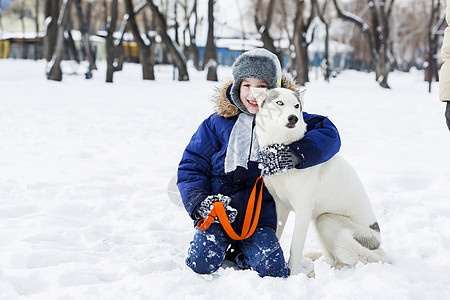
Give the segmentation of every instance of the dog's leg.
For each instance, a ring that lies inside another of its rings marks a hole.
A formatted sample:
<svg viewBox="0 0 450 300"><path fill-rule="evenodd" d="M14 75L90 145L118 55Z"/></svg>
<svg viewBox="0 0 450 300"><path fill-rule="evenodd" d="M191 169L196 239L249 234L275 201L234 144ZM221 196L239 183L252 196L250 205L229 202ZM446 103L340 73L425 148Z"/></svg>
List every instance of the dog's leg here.
<svg viewBox="0 0 450 300"><path fill-rule="evenodd" d="M295 275L301 272L305 274L310 274L313 270L314 266L312 262L304 257L303 252L304 247L309 224L311 217L311 211L304 207L303 206L302 211L295 211L295 225L294 229L293 238L291 244L289 263L289 266L291 270L291 274Z"/></svg>
<svg viewBox="0 0 450 300"><path fill-rule="evenodd" d="M274 196L276 205L277 223L277 228L276 233L278 240L280 240L286 224L286 222L290 212L290 208L284 204L284 202L278 199Z"/></svg>

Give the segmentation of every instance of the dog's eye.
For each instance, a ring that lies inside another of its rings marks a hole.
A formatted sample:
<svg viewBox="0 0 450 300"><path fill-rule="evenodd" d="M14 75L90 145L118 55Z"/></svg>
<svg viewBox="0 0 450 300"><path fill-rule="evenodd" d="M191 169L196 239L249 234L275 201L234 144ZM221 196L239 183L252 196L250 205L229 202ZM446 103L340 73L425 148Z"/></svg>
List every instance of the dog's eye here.
<svg viewBox="0 0 450 300"><path fill-rule="evenodd" d="M294 109L297 109L301 106L298 104L297 103L294 107L296 108Z"/></svg>
<svg viewBox="0 0 450 300"><path fill-rule="evenodd" d="M280 100L275 102L277 103L276 104L280 106L283 106L285 104Z"/></svg>

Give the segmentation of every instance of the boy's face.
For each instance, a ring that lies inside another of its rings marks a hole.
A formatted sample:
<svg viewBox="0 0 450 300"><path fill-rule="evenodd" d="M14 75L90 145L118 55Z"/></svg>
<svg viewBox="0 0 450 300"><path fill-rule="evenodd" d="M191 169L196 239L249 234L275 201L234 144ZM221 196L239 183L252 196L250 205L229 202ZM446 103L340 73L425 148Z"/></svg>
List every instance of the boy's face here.
<svg viewBox="0 0 450 300"><path fill-rule="evenodd" d="M250 87L267 88L268 88L268 84L263 80L256 78L246 78L241 82L240 91L240 99L247 111L252 114L256 114L258 111L258 107L257 102L250 90Z"/></svg>

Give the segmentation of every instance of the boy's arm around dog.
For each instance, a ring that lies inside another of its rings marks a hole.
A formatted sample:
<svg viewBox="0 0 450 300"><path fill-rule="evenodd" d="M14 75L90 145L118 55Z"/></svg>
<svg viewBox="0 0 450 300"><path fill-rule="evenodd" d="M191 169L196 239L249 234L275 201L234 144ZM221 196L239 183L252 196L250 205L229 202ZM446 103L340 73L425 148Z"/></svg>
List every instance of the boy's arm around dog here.
<svg viewBox="0 0 450 300"><path fill-rule="evenodd" d="M341 144L339 133L334 124L326 117L320 115L310 114L303 112L303 116L304 120L307 125L307 131L304 137L300 140L289 145L290 150L301 160L300 164L295 167L299 169L311 167L327 161L339 151Z"/></svg>

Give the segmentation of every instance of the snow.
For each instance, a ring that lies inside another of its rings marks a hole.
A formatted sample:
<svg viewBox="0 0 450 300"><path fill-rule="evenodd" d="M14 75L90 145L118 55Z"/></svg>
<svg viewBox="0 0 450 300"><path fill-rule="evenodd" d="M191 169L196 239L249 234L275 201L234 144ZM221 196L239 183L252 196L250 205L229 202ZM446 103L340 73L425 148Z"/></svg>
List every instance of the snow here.
<svg viewBox="0 0 450 300"><path fill-rule="evenodd" d="M444 120L444 104L438 101L438 85L433 83L431 95L421 72L393 73L389 79L392 90L381 89L375 81L374 74L346 71L328 83L312 76L305 95L305 111L329 116L340 130L342 141L341 154L357 169L370 197L381 228L383 247L389 255L389 264L358 264L355 268L331 269L330 262L320 257L315 263L316 278L308 278L302 274L285 279L261 278L252 270L240 271L227 264L212 275L197 275L184 265L184 261L194 229L185 209L170 202L166 189L175 172L185 146L201 121L211 113L213 106L210 100L216 83L205 81L206 73L190 70L190 82L172 81L172 67L156 66L156 81L142 81L139 65L125 64L123 72L115 73L113 85L105 83L105 66L101 61L92 81L70 74L80 70L71 63L65 64L63 82L46 81L44 61L0 60L0 299L234 299L285 299L289 297L296 299L450 299L450 203L449 199L450 165L450 136ZM281 243L287 258L293 219L291 215ZM305 246L306 251L320 250L315 233L311 230ZM219 67L219 80L230 79L230 69Z"/></svg>

